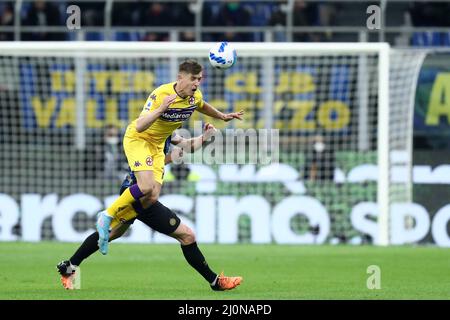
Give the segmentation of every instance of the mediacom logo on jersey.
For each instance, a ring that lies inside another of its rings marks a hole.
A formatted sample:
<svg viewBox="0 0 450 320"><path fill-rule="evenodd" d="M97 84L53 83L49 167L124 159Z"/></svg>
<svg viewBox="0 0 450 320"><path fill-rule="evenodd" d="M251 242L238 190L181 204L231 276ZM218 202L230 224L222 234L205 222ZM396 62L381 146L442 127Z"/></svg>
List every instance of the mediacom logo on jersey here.
<svg viewBox="0 0 450 320"><path fill-rule="evenodd" d="M160 117L164 120L169 121L184 121L190 118L196 107L192 106L193 107L185 108L169 109L163 113Z"/></svg>

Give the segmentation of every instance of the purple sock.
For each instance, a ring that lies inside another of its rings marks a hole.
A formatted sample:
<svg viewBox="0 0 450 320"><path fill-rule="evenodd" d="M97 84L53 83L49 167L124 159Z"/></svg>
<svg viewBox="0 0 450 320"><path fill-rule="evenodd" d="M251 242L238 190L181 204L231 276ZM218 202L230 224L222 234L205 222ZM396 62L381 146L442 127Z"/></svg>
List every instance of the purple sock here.
<svg viewBox="0 0 450 320"><path fill-rule="evenodd" d="M139 188L137 184L134 184L129 188L130 192L134 199L138 200L144 195Z"/></svg>

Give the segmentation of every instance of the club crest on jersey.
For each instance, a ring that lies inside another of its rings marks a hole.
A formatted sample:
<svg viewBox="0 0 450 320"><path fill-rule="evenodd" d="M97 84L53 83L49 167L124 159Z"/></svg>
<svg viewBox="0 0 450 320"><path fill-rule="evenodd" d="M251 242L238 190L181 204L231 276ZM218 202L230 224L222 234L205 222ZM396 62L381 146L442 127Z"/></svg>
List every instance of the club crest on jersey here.
<svg viewBox="0 0 450 320"><path fill-rule="evenodd" d="M153 157L149 156L146 158L146 162L147 166L152 166L153 162L152 158Z"/></svg>
<svg viewBox="0 0 450 320"><path fill-rule="evenodd" d="M187 108L169 108L159 117L163 120L173 122L184 121L190 118L190 117L196 108L196 106L191 106Z"/></svg>
<svg viewBox="0 0 450 320"><path fill-rule="evenodd" d="M195 99L192 95L189 99L189 104L192 105L194 104L195 100Z"/></svg>

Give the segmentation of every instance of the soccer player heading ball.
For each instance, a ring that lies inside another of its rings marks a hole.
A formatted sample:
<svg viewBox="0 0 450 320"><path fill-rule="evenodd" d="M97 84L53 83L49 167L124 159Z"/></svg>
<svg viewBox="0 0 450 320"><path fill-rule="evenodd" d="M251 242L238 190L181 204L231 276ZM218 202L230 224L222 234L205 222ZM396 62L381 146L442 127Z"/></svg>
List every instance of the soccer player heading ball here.
<svg viewBox="0 0 450 320"><path fill-rule="evenodd" d="M195 110L211 117L225 121L236 119L242 120L243 111L224 114L205 101L199 88L202 77L202 66L193 60L187 60L180 64L177 81L161 85L150 94L139 117L128 125L123 140L124 150L130 167L136 178L137 183L126 189L106 210L99 213L96 227L99 237L98 244L101 254L107 254L110 228L112 220L131 205L137 203L144 209L149 208L154 210L158 215L167 217L166 221L160 221L169 225L172 229L170 235L181 243L182 249L189 248L189 255L196 261L187 261L192 265L199 262L208 269L201 274L211 283L213 288L219 282L224 283L229 280L229 289L233 288L241 282L242 277L220 277L211 271L205 262L203 256L197 246L194 233L190 228L176 219L174 224L173 212L158 201L163 179L165 159L164 148L166 139L190 117Z"/></svg>

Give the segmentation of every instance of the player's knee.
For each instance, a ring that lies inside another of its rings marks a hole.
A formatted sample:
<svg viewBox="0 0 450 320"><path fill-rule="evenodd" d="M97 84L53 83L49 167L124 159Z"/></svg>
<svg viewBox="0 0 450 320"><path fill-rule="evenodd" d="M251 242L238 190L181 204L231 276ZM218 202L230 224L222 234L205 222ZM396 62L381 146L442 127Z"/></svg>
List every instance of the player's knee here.
<svg viewBox="0 0 450 320"><path fill-rule="evenodd" d="M160 187L157 187L159 186L155 184L153 189L152 190L151 194L148 195L148 198L151 204L153 204L157 202L159 197L160 191Z"/></svg>
<svg viewBox="0 0 450 320"><path fill-rule="evenodd" d="M174 233L169 236L171 236L179 241L181 245L188 245L196 241L195 235L193 231L190 228L183 224L181 224Z"/></svg>
<svg viewBox="0 0 450 320"><path fill-rule="evenodd" d="M154 204L158 201L159 196L159 192L154 189L150 194L145 194L141 201L144 208L148 208L150 206Z"/></svg>
<svg viewBox="0 0 450 320"><path fill-rule="evenodd" d="M188 245L195 242L196 240L195 233L190 228L186 227L186 229L182 236L180 240L181 244L186 245Z"/></svg>
<svg viewBox="0 0 450 320"><path fill-rule="evenodd" d="M153 204L157 202L159 197L159 192L151 192L153 193L149 196L149 200L151 204Z"/></svg>
<svg viewBox="0 0 450 320"><path fill-rule="evenodd" d="M149 183L139 183L138 186L140 190L144 195L145 196L151 196L153 193L153 189L154 191L155 187L153 184Z"/></svg>

